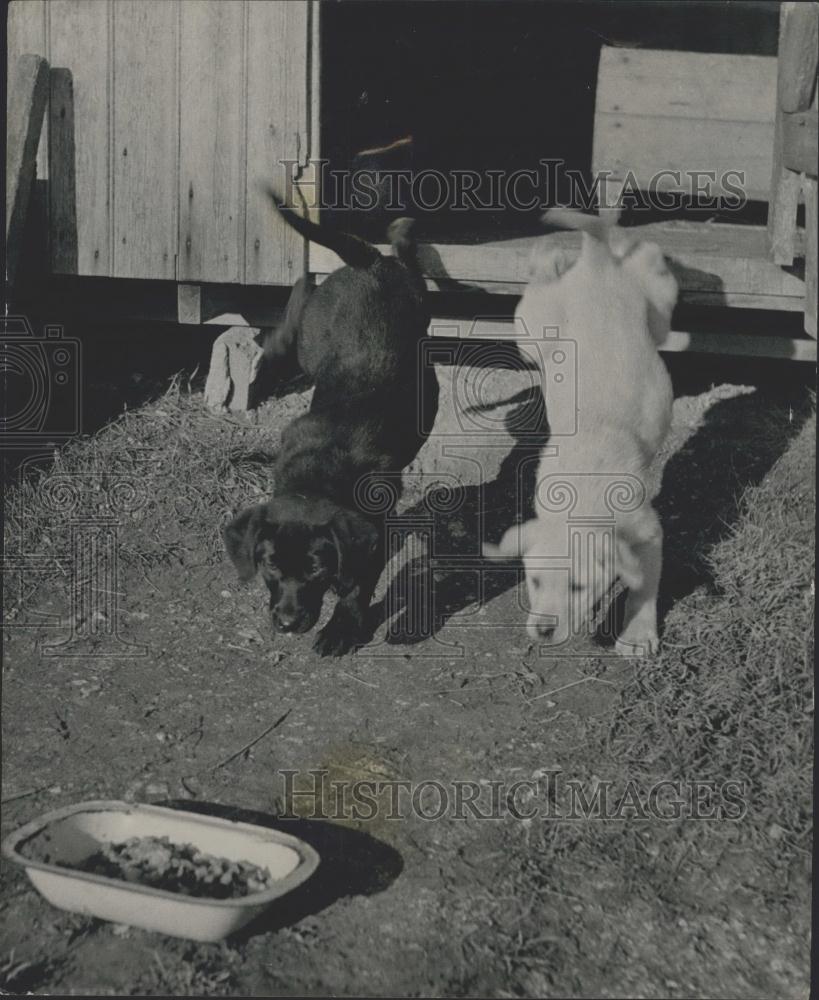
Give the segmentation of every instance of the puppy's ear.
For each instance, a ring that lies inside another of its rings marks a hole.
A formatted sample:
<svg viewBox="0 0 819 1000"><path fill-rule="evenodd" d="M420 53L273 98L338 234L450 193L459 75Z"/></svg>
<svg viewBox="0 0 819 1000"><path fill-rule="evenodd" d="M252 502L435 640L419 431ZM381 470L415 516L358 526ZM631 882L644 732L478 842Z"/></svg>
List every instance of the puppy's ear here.
<svg viewBox="0 0 819 1000"><path fill-rule="evenodd" d="M255 547L262 527L267 521L267 505L261 504L245 509L224 528L222 532L227 552L238 572L240 581L245 582L252 580L256 573Z"/></svg>
<svg viewBox="0 0 819 1000"><path fill-rule="evenodd" d="M616 571L625 586L631 590L639 589L643 582L643 571L639 561L634 554L632 547L623 539L618 539L616 551L617 552Z"/></svg>
<svg viewBox="0 0 819 1000"><path fill-rule="evenodd" d="M343 596L351 591L360 579L368 561L374 556L381 539L378 529L366 518L354 511L339 509L327 526L335 546L337 558L336 588L339 595Z"/></svg>
<svg viewBox="0 0 819 1000"><path fill-rule="evenodd" d="M678 282L668 267L664 255L657 244L649 242L641 242L625 260L625 265L636 278L646 299L649 331L656 344L663 344L671 328L671 317L677 301L679 289Z"/></svg>

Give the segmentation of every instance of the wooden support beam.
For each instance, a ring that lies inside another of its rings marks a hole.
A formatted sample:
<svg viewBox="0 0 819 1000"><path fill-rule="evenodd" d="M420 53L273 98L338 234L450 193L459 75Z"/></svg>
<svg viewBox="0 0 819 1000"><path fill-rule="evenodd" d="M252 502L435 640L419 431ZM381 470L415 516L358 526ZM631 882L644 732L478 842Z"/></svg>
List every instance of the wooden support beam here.
<svg viewBox="0 0 819 1000"><path fill-rule="evenodd" d="M690 352L790 360L817 363L816 342L809 339L751 334L672 330L659 349L664 353ZM431 336L475 342L483 340L498 340L524 343L532 338L522 338L514 321L506 318L469 320L462 320L450 318L433 318L430 325Z"/></svg>
<svg viewBox="0 0 819 1000"><path fill-rule="evenodd" d="M19 57L11 68L8 98L8 126L6 160L7 177L6 200L6 277L10 285L14 283L34 179L37 153L49 88L47 62L39 56L27 54Z"/></svg>
<svg viewBox="0 0 819 1000"><path fill-rule="evenodd" d="M817 247L819 213L817 209L817 178L805 178L803 184L805 207L806 232L805 267L805 330L812 338L817 339L817 297L819 290L817 279L817 270L819 266Z"/></svg>
<svg viewBox="0 0 819 1000"><path fill-rule="evenodd" d="M761 227L701 223L685 225L653 224L639 228L641 238L656 241L668 258L681 287L681 299L684 303L757 309L804 310L804 282L770 261L765 230ZM539 237L527 237L475 245L445 244L423 244L418 248L421 267L431 289L464 290L469 286L499 293L520 294L528 281L529 261L535 245L542 240L573 255L579 252L580 236L576 233L558 232ZM309 269L317 275L326 275L341 266L340 260L330 251L315 244L310 244ZM801 252L801 232L794 241L794 247ZM382 252L389 253L389 247L380 247Z"/></svg>
<svg viewBox="0 0 819 1000"><path fill-rule="evenodd" d="M779 106L783 112L789 113L809 108L816 84L817 60L819 45L819 4L812 2L786 2L783 6L778 56L783 65L783 72L778 81Z"/></svg>
<svg viewBox="0 0 819 1000"><path fill-rule="evenodd" d="M809 110L783 114L783 164L787 169L813 177L817 177L817 160L819 156L819 116L816 111Z"/></svg>
<svg viewBox="0 0 819 1000"><path fill-rule="evenodd" d="M817 34L819 30L819 3L798 3L790 0L782 4L780 15L780 28L777 70L777 108L774 139L774 155L769 202L768 231L771 255L774 262L781 265L791 265L797 253L796 246L796 218L802 184L799 173L789 168L786 161L788 145L786 115L809 109L816 86L817 60Z"/></svg>

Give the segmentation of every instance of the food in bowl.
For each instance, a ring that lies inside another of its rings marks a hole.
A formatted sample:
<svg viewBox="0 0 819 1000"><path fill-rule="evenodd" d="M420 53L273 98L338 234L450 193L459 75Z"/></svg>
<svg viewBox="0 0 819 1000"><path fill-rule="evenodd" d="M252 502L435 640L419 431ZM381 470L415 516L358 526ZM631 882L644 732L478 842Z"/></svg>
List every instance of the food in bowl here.
<svg viewBox="0 0 819 1000"><path fill-rule="evenodd" d="M110 842L101 845L99 849L78 863L63 866L94 874L195 897L206 897L216 899L234 899L272 888L274 880L268 870L248 861L236 861L210 854L190 843L176 844L166 836L130 837L123 842Z"/></svg>

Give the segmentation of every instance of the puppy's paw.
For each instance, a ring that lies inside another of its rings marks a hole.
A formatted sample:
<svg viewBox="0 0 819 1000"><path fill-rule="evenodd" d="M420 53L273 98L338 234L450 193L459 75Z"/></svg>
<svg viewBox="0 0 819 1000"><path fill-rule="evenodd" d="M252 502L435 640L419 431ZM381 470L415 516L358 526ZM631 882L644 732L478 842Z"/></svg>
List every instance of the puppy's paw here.
<svg viewBox="0 0 819 1000"><path fill-rule="evenodd" d="M656 631L642 630L631 630L627 629L615 640L615 651L620 656L632 658L654 655L659 652L659 638Z"/></svg>
<svg viewBox="0 0 819 1000"><path fill-rule="evenodd" d="M353 649L364 641L350 626L331 619L319 632L313 644L314 651L321 656L341 656Z"/></svg>

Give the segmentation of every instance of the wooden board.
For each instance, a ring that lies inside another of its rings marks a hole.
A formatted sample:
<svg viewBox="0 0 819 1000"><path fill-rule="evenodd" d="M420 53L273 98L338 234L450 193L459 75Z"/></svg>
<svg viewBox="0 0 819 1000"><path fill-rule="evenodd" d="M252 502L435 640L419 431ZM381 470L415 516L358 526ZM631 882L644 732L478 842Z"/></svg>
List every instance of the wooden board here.
<svg viewBox="0 0 819 1000"><path fill-rule="evenodd" d="M249 4L247 98L248 132L247 136L246 265L244 280L250 284L292 284L304 273L304 241L274 213L267 195L260 188L261 183L271 183L282 193L285 189L285 170L281 160L305 162L308 148L308 4L276 1Z"/></svg>
<svg viewBox="0 0 819 1000"><path fill-rule="evenodd" d="M600 150L600 159L593 169L611 170L616 176L633 175L640 189L672 190L695 194L697 180L687 181L694 171L703 171L713 175L714 184L702 183L706 197L727 193L737 195L730 187L741 189L746 200L764 200L768 196L772 164L774 124L754 122L747 123L611 114L601 114L595 120L595 148ZM681 178L672 178L668 172L681 172Z"/></svg>
<svg viewBox="0 0 819 1000"><path fill-rule="evenodd" d="M612 48L603 45L599 63L594 131L593 172L612 171L619 177L630 172L641 189L651 188L653 178L662 171L714 171L717 177L716 192L724 190L718 180L729 171L744 172L742 187L749 200L767 199L770 184L776 99L776 59L772 57ZM681 189L668 176L659 184L660 190ZM682 183L682 191L691 187Z"/></svg>
<svg viewBox="0 0 819 1000"><path fill-rule="evenodd" d="M117 323L124 319L167 322L206 323L219 326L272 326L280 322L286 307L286 290L275 291L269 287L228 285L216 286L179 285L169 281L136 282L120 279L92 279L55 277L43 288L37 290L37 309L45 316L61 322ZM763 357L816 363L816 341L809 338L796 338L778 334L779 323L775 322L771 333L720 333L696 330L673 330L659 349L664 352L696 352ZM454 316L449 306L446 316L436 316L437 301L431 298L430 336L462 340L513 341L519 339L519 331L511 316L508 303L495 307L496 318L464 318L475 314L469 307Z"/></svg>
<svg viewBox="0 0 819 1000"><path fill-rule="evenodd" d="M247 8L246 3L224 3L217 0L181 0L180 109L180 182L179 186L180 240L177 277L184 281L239 282L244 272L244 209L246 194L246 110L243 98L245 92Z"/></svg>
<svg viewBox="0 0 819 1000"><path fill-rule="evenodd" d="M819 30L819 4L786 2L781 6L777 90L777 111L774 140L772 172L769 199L768 232L771 256L776 263L790 266L798 253L796 242L798 205L801 191L801 179L799 174L788 168L786 161L787 128L784 114L807 110L815 90L817 64L816 37Z"/></svg>
<svg viewBox="0 0 819 1000"><path fill-rule="evenodd" d="M23 241L36 170L36 157L49 89L49 70L47 62L40 56L32 54L16 56L9 73L8 100L8 124L6 158L6 276L11 285L15 280L18 261L23 248Z"/></svg>
<svg viewBox="0 0 819 1000"><path fill-rule="evenodd" d="M64 74L56 78L60 105L55 107L55 78L52 72L52 105L50 109L50 126L59 128L59 140L52 133L49 164L52 270L56 273L111 274L111 253L110 86L110 56L111 6L93 0L49 0L47 7L50 63L53 69L64 69Z"/></svg>
<svg viewBox="0 0 819 1000"><path fill-rule="evenodd" d="M769 335L764 335L672 330L658 349L663 353L695 352L801 361L815 363L817 358L816 343L811 340ZM472 340L517 341L523 339L518 334L516 324L510 319L487 319L469 320L433 317L430 324L430 335L449 339Z"/></svg>
<svg viewBox="0 0 819 1000"><path fill-rule="evenodd" d="M45 0L17 0L8 6L7 37L7 75L11 74L14 62L17 57L24 54L33 54L48 59L47 24ZM47 114L44 122L37 153L37 177L42 180L47 178L48 160ZM10 91L7 85L7 96Z"/></svg>
<svg viewBox="0 0 819 1000"><path fill-rule="evenodd" d="M810 105L816 86L817 58L817 48L819 44L819 5L815 2L794 2L783 3L779 55L781 56L783 71L779 81L778 99L781 110L786 113L807 109Z"/></svg>
<svg viewBox="0 0 819 1000"><path fill-rule="evenodd" d="M178 123L177 80L178 6L163 0L119 0L113 6L113 43L114 77L112 118L113 128L113 275L134 278L174 278L178 236Z"/></svg>
<svg viewBox="0 0 819 1000"><path fill-rule="evenodd" d="M627 113L631 115L663 115L668 117L771 124L774 118L776 94L776 57L764 56L620 48L603 45L600 54L595 113Z"/></svg>
<svg viewBox="0 0 819 1000"><path fill-rule="evenodd" d="M683 290L683 299L689 303L798 311L804 307L804 282L768 261L765 230L760 227L694 224L641 226L641 237L657 241L671 262ZM456 280L498 291L497 284L502 284L505 291L518 291L527 283L530 257L536 240L544 239L571 252L578 252L580 241L579 234L561 232L542 237L531 237L471 246L452 244L421 245L420 257L425 275L430 279ZM334 271L341 263L335 254L315 244L310 244L309 270L319 275ZM389 247L382 247L382 252L389 253Z"/></svg>
<svg viewBox="0 0 819 1000"><path fill-rule="evenodd" d="M805 204L806 232L805 265L805 331L815 339L817 335L817 297L819 293L819 283L817 279L817 269L819 265L819 254L817 250L817 241L819 225L819 215L817 211L817 178L803 179Z"/></svg>

